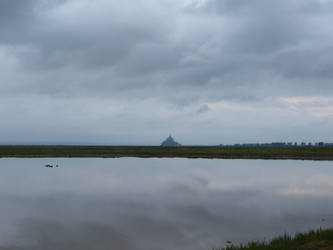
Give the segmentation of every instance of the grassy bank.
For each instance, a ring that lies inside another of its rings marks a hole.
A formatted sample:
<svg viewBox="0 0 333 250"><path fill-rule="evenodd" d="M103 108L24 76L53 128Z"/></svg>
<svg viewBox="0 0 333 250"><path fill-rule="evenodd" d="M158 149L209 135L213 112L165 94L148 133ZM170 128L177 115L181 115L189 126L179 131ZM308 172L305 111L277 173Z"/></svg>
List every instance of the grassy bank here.
<svg viewBox="0 0 333 250"><path fill-rule="evenodd" d="M315 231L310 231L309 233L301 234L303 233L297 234L293 237L286 235L274 239L270 242L266 243L264 242L260 243L256 242L252 242L247 245L243 246L230 246L225 248L217 249L213 250L315 250L319 249L324 250L333 250L333 229L325 230L319 230Z"/></svg>
<svg viewBox="0 0 333 250"><path fill-rule="evenodd" d="M0 146L0 157L111 157L177 157L200 158L215 158L238 159L293 159L316 160L333 160L333 146L324 146L320 147L312 146L297 147L293 146L279 146L270 147L260 146L256 147L248 146L189 146L171 147L149 146Z"/></svg>

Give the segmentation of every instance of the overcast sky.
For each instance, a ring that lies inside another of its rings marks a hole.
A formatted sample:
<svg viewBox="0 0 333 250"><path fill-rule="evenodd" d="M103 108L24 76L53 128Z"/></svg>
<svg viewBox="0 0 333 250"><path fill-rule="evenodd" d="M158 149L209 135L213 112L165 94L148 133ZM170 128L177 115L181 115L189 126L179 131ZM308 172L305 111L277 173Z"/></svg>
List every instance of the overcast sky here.
<svg viewBox="0 0 333 250"><path fill-rule="evenodd" d="M0 0L0 143L65 143L136 144L158 144L171 133L181 144L221 144L247 142L296 141L333 141L333 40L333 0L122 0Z"/></svg>

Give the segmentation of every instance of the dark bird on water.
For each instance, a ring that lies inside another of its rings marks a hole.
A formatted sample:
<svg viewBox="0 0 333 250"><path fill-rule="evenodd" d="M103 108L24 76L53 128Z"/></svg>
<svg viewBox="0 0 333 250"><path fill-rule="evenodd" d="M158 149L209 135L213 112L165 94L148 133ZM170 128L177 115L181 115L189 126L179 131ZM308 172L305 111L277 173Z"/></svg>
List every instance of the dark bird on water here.
<svg viewBox="0 0 333 250"><path fill-rule="evenodd" d="M43 167L52 168L54 167L54 166L50 164L47 164ZM58 163L55 167L57 167L58 168L59 167Z"/></svg>

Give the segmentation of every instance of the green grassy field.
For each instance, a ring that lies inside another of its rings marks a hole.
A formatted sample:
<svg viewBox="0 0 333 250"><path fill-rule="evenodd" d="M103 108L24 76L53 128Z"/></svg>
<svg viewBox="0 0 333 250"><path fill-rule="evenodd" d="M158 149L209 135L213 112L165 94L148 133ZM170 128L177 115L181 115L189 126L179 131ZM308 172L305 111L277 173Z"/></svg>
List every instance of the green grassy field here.
<svg viewBox="0 0 333 250"><path fill-rule="evenodd" d="M111 157L176 157L199 158L216 158L239 159L293 159L316 160L333 160L333 146L321 146L323 147L311 146L298 147L292 146L274 146L270 147L262 146L255 147L249 146L187 146L171 147L149 146L0 146L0 157Z"/></svg>
<svg viewBox="0 0 333 250"><path fill-rule="evenodd" d="M321 230L322 229L315 231L311 231L308 233L303 234L301 233L297 234L293 237L286 235L274 239L270 242L252 242L246 245L242 246L229 246L225 248L217 249L212 250L315 250L319 249L324 250L333 250L333 229Z"/></svg>

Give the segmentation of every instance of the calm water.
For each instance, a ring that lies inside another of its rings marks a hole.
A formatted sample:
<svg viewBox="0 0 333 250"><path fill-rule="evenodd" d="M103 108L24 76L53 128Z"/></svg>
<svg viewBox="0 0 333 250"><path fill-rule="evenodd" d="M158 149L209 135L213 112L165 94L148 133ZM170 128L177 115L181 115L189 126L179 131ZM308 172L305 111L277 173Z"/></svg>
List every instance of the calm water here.
<svg viewBox="0 0 333 250"><path fill-rule="evenodd" d="M0 249L12 250L31 249L45 250L128 249L152 250L177 249L187 250L208 249L219 246L225 246L227 239L236 243L252 240L263 240L287 232L306 231L313 228L333 226L333 162L295 161L170 159L146 159L124 158L122 159L0 159ZM43 168L47 163L60 164L59 168Z"/></svg>

